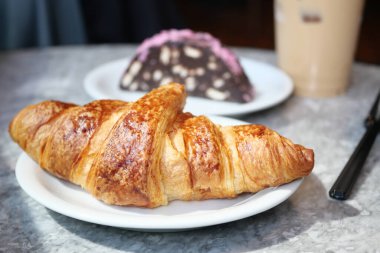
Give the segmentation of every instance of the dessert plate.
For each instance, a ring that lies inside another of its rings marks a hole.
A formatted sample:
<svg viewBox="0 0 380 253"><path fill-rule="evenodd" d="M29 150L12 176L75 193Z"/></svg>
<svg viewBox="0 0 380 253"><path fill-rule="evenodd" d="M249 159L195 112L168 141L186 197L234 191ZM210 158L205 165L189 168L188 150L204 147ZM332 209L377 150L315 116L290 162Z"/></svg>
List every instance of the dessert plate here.
<svg viewBox="0 0 380 253"><path fill-rule="evenodd" d="M280 103L289 97L293 90L293 82L283 71L271 65L250 59L242 57L240 61L249 79L254 85L256 95L253 101L241 104L237 103L216 101L208 99L189 96L184 110L197 115L201 114L214 115L237 115L249 113L269 108ZM142 96L145 92L133 92L120 89L119 84L121 78L131 58L126 58L106 63L101 65L88 73L84 80L84 87L86 92L95 99L118 99L128 101L134 101Z"/></svg>
<svg viewBox="0 0 380 253"><path fill-rule="evenodd" d="M171 201L169 205L152 209L129 207L111 206L97 200L80 187L52 176L40 168L26 153L22 153L17 162L15 171L18 182L24 191L39 203L52 210L67 216L80 220L98 224L135 230L150 231L167 231L184 230L224 223L248 217L265 211L281 203L290 197L302 183L302 179L278 187L265 189L255 194L245 194L233 199L226 199L195 201ZM238 120L214 116L210 118L216 123L223 125L247 124Z"/></svg>

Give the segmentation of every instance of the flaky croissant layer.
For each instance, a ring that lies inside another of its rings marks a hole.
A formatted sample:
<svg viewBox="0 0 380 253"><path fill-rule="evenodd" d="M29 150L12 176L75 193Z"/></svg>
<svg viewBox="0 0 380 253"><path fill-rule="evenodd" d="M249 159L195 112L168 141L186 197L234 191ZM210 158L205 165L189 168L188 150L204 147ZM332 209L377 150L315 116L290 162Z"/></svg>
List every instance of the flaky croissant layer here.
<svg viewBox="0 0 380 253"><path fill-rule="evenodd" d="M172 200L198 200L214 198L232 198L243 192L256 192L267 187L277 186L308 175L312 170L314 163L314 155L312 150L293 143L275 132L261 125L247 125L222 127L213 123L205 116L194 116L189 113L181 113L187 96L182 85L173 83L154 90L135 102L131 103L114 100L97 100L83 106L54 101L46 101L26 107L17 114L9 126L9 132L14 141L42 167L51 174L81 186L97 198L109 204L154 207L165 205Z"/></svg>

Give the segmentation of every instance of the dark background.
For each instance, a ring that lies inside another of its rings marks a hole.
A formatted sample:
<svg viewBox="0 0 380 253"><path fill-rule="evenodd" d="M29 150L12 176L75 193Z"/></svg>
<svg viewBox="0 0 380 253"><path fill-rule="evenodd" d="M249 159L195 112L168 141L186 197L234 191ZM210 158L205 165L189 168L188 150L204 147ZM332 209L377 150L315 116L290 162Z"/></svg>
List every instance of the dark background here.
<svg viewBox="0 0 380 253"><path fill-rule="evenodd" d="M190 28L197 31L206 31L217 37L225 44L232 46L252 47L266 49L274 49L273 0L107 0L27 0L28 5L24 0L0 0L0 49L6 50L21 48L74 44L134 43L139 43L144 39L164 29L175 28ZM380 64L380 28L380 0L367 0L364 10L363 19L355 60L369 63Z"/></svg>
<svg viewBox="0 0 380 253"><path fill-rule="evenodd" d="M210 32L222 40L225 44L232 45L254 47L268 49L274 49L274 30L273 7L273 1L263 0L236 0L232 1L226 0L177 0L176 2L185 22L188 26L197 30L205 30ZM364 10L361 30L358 42L358 46L356 56L356 60L370 63L380 64L380 0L367 0Z"/></svg>

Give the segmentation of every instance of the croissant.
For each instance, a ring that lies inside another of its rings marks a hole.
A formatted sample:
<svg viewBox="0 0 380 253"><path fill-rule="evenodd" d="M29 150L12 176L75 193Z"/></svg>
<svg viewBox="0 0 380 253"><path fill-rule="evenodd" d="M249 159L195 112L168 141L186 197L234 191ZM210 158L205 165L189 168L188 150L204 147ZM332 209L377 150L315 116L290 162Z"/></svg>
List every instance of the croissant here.
<svg viewBox="0 0 380 253"><path fill-rule="evenodd" d="M256 192L268 187L278 186L308 175L314 166L314 155L312 150L296 144L262 125L220 126L213 123L205 116L196 116L182 111L186 97L183 85L172 83L157 88L135 102L126 102L115 100L97 100L83 106L55 101L46 101L26 107L17 114L10 124L9 131L12 139L44 169L55 176L81 186L98 199L110 204L119 205L127 205L151 208L167 204L172 200L200 200L214 198L232 198L244 192Z"/></svg>

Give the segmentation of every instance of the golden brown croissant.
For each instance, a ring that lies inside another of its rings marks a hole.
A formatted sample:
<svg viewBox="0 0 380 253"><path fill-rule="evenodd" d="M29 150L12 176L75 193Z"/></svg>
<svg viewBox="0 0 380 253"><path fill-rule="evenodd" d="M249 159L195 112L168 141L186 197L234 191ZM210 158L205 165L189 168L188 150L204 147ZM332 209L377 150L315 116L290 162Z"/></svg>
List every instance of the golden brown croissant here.
<svg viewBox="0 0 380 253"><path fill-rule="evenodd" d="M81 186L97 198L109 204L154 207L165 205L171 200L199 200L213 198L230 198L244 192L256 192L264 188L284 184L309 174L314 166L313 151L293 143L275 132L261 125L247 125L223 127L214 124L204 116L195 117L189 113L182 113L186 95L182 85L173 83L154 90L135 102L131 103L113 100L98 100L84 106L52 101L47 101L26 107L16 115L9 127L12 138L43 168L52 174Z"/></svg>

